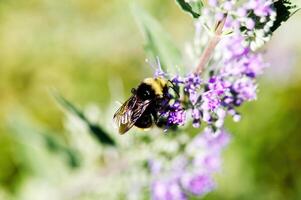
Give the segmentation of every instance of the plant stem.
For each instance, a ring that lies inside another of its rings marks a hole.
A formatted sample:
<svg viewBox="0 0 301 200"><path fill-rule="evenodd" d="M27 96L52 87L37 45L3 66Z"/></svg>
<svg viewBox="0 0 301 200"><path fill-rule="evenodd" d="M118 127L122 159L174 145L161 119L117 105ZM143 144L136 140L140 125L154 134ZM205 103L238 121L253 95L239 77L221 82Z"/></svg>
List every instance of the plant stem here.
<svg viewBox="0 0 301 200"><path fill-rule="evenodd" d="M205 49L203 53L200 58L199 62L194 72L196 74L200 74L203 70L205 66L210 58L215 48L219 42L221 38L222 32L227 16L227 14L225 14L222 20L218 21L218 22L215 29L215 33L213 37L209 42L208 46Z"/></svg>

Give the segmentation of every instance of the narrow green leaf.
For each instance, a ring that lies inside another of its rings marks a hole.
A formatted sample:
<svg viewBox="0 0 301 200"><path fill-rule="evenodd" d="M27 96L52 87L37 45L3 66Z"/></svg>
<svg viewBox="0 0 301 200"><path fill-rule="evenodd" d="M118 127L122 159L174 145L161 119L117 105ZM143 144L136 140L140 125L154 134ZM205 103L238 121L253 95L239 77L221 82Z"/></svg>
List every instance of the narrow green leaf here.
<svg viewBox="0 0 301 200"><path fill-rule="evenodd" d="M200 1L201 2L196 2L191 4L187 2L184 0L176 0L177 4L181 7L183 11L190 13L193 18L198 18L200 17L200 13L201 9L203 6L202 2Z"/></svg>
<svg viewBox="0 0 301 200"><path fill-rule="evenodd" d="M176 66L182 66L182 58L181 51L177 48L175 44L171 39L170 35L165 32L159 23L144 10L140 7L136 5L132 5L132 11L137 22L144 36L145 40L145 50L149 57L154 60L158 57L162 65L162 70L170 72L179 72Z"/></svg>
<svg viewBox="0 0 301 200"><path fill-rule="evenodd" d="M18 115L14 115L9 118L9 126L12 130L11 132L17 141L21 143L23 148L24 153L31 157L30 162L31 166L36 166L37 162L41 163L45 163L47 159L47 151L60 155L64 155L64 157L68 163L71 168L75 168L80 166L80 160L75 150L65 144L61 138L57 137L55 133L49 131L39 126L33 124L29 119L21 116L23 115L18 113Z"/></svg>
<svg viewBox="0 0 301 200"><path fill-rule="evenodd" d="M52 135L48 134L43 134L43 139L47 148L51 151L57 153L64 153L68 161L69 166L70 166L73 168L79 167L80 165L80 160L76 152L72 149L61 143L57 138Z"/></svg>
<svg viewBox="0 0 301 200"><path fill-rule="evenodd" d="M85 116L82 111L81 111L74 105L57 92L52 92L52 94L58 103L64 108L68 111L76 116L82 120L88 127L91 133L97 138L99 142L105 145L115 146L116 144L114 140L109 135L109 134L104 131L99 125L91 123Z"/></svg>

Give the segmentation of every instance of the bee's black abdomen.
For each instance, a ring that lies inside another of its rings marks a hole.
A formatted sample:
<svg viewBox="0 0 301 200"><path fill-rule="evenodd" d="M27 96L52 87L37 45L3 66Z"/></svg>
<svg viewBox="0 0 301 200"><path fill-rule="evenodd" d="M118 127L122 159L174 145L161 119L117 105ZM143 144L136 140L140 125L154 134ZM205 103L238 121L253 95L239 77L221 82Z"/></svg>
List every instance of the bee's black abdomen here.
<svg viewBox="0 0 301 200"><path fill-rule="evenodd" d="M137 121L136 121L134 125L139 128L148 128L152 126L153 122L153 120L151 114L147 113L143 114L142 115Z"/></svg>

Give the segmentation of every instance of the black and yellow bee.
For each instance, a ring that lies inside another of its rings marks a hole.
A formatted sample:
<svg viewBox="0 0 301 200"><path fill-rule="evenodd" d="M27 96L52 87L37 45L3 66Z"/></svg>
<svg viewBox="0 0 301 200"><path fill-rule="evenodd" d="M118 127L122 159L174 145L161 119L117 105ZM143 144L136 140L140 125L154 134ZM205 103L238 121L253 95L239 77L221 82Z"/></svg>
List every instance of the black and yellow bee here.
<svg viewBox="0 0 301 200"><path fill-rule="evenodd" d="M132 89L132 95L115 113L113 118L119 129L120 135L125 133L134 126L139 127L137 128L147 129L151 127L155 124L160 127L159 111L163 109L167 106L170 99L169 91L171 81L160 78L145 78L142 82L136 89Z"/></svg>

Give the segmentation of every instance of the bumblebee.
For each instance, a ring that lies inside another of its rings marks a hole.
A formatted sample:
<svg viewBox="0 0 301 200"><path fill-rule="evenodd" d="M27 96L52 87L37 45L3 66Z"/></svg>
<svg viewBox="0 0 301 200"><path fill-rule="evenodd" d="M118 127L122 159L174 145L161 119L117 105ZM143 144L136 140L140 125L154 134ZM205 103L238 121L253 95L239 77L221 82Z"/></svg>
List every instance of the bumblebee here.
<svg viewBox="0 0 301 200"><path fill-rule="evenodd" d="M134 126L139 127L137 128L147 129L151 127L155 124L160 127L159 112L161 110L168 105L169 99L170 101L170 96L168 91L170 86L169 85L170 81L166 80L162 78L145 78L140 84L137 88L132 88L132 95L115 113L113 118L119 129L119 134L124 134Z"/></svg>

